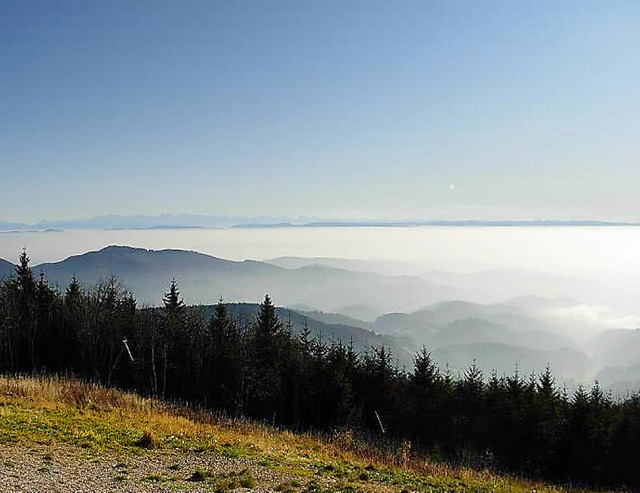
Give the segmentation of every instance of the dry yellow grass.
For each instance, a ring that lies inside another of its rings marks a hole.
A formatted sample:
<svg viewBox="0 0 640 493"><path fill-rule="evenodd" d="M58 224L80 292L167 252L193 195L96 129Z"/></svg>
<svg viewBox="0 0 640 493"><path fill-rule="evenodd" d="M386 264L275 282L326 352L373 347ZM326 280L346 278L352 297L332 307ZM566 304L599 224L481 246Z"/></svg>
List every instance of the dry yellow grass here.
<svg viewBox="0 0 640 493"><path fill-rule="evenodd" d="M105 453L142 454L165 450L203 453L223 456L229 459L247 460L293 479L279 488L284 491L377 491L484 492L561 492L567 488L527 481L513 477L496 475L488 471L448 467L411 454L410 443L401 444L394 450L380 450L358 443L351 432L344 431L329 438L281 431L260 423L223 417L215 414L174 405L72 379L47 376L38 378L0 377L0 443L9 444L35 443L50 446L63 444Z"/></svg>

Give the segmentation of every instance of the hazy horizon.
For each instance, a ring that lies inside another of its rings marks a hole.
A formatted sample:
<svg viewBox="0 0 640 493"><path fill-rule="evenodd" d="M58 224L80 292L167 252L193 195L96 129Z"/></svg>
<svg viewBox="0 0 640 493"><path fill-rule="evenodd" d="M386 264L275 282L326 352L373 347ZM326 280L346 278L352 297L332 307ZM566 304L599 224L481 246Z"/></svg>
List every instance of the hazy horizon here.
<svg viewBox="0 0 640 493"><path fill-rule="evenodd" d="M637 253L640 249L640 229L632 227L471 227L438 227L334 228L248 228L173 230L89 230L7 233L0 234L0 257L15 263L22 248L26 247L33 264L56 261L114 244L153 249L178 249L191 250L231 260L265 260L285 256L342 258L388 262L384 274L424 276L445 284L452 281L447 277L437 278L441 274L469 276L462 284L486 284L485 300L497 301L514 296L527 294L569 298L587 303L611 306L630 315L639 315L635 294L639 291L640 265L637 261ZM487 275L474 280L476 274Z"/></svg>
<svg viewBox="0 0 640 493"><path fill-rule="evenodd" d="M554 218L519 218L489 219L473 217L452 219L426 218L388 218L384 219L360 217L356 218L331 218L316 216L270 216L266 215L254 216L224 216L197 214L172 214L166 213L154 215L129 215L111 214L88 217L79 217L68 219L43 219L30 223L7 220L0 220L0 233L52 230L76 230L80 229L113 230L127 229L218 228L279 227L291 226L296 227L392 227L451 226L474 227L553 227L557 226L576 227L592 226L596 227L621 226L640 226L640 222L630 221L609 221L590 218L578 219Z"/></svg>

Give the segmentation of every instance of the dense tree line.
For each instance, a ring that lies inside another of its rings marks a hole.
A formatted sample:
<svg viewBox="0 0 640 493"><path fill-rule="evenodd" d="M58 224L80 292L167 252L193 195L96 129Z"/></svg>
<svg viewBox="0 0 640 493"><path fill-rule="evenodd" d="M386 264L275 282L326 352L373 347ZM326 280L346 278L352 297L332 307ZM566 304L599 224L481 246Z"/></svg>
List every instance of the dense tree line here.
<svg viewBox="0 0 640 493"><path fill-rule="evenodd" d="M438 369L426 348L417 353L412 371L399 370L390 351L382 346L361 354L341 342L328 343L306 330L294 334L290 326L279 319L272 301L266 295L256 320L241 323L230 317L221 299L209 319L184 306L175 280L170 283L161 308L138 308L134 297L111 277L88 289L73 278L64 291L48 284L44 276L34 277L24 251L14 275L0 284L0 369L6 373L63 372L169 399L185 400L236 415L260 419L297 429L328 430L345 427L364 431L407 440L440 459L485 465L547 479L640 488L637 462L640 457L640 399L637 395L615 402L596 385L590 391L580 388L571 396L557 388L550 369L540 375L484 376L473 364L463 375L455 377Z"/></svg>

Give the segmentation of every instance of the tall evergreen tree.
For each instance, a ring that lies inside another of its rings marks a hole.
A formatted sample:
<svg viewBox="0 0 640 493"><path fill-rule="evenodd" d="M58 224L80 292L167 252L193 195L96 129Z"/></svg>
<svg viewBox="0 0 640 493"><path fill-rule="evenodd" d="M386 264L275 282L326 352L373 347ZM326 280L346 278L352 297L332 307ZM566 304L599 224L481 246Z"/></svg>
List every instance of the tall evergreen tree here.
<svg viewBox="0 0 640 493"><path fill-rule="evenodd" d="M186 320L185 315L186 309L178 288L177 282L174 277L170 282L169 291L163 296L163 321L160 333L156 335L157 349L155 342L152 348L154 366L157 356L159 356L162 370L161 377L161 395L166 396L168 392L172 395L178 387L181 379L176 377L182 372L182 365L187 361L187 338L185 332ZM156 355L158 348L160 353Z"/></svg>
<svg viewBox="0 0 640 493"><path fill-rule="evenodd" d="M280 387L280 337L283 327L272 301L268 293L262 302L252 330L251 357L249 364L249 370L247 391L248 395L246 401L250 410L260 417L273 419Z"/></svg>
<svg viewBox="0 0 640 493"><path fill-rule="evenodd" d="M444 408L448 396L445 394L440 372L430 353L424 345L414 358L414 367L408 382L409 387L410 407L411 416L409 421L412 425L414 435L420 439L424 445L430 447L435 446L438 440L438 432L443 428L443 420Z"/></svg>
<svg viewBox="0 0 640 493"><path fill-rule="evenodd" d="M14 340L16 344L16 357L17 369L24 371L36 371L37 313L37 306L35 297L36 289L36 282L29 264L30 260L24 248L19 258L19 262L15 269L15 276L13 287L16 294L15 301L15 326Z"/></svg>

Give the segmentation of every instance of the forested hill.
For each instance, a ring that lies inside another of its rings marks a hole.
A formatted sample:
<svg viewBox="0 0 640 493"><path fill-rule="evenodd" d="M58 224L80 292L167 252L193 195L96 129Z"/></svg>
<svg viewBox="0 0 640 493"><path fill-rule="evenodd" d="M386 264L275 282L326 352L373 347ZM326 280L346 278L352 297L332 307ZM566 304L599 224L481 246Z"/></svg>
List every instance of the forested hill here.
<svg viewBox="0 0 640 493"><path fill-rule="evenodd" d="M44 272L48 280L64 288L74 275L84 284L93 285L102 278L114 275L130 290L135 292L139 304L159 305L168 282L173 278L180 279L181 293L188 304L209 304L221 297L228 301L251 302L261 299L267 291L283 306L305 305L326 311L334 311L338 307L362 304L374 306L382 312L414 310L426 304L456 296L456 291L441 285L436 286L421 278L408 276L392 276L321 266L307 266L289 269L253 260L231 261L192 251L176 250L151 250L121 246L110 246L100 250L70 257L60 262L40 264L33 267L34 273Z"/></svg>
<svg viewBox="0 0 640 493"><path fill-rule="evenodd" d="M136 293L137 300L142 303L159 304L168 282L172 278L180 279L183 293L190 301L199 300L213 301L223 294L229 299L235 299L231 294L236 293L235 285L245 285L249 279L254 279L258 282L266 277L277 275L279 268L256 261L236 262L192 251L178 250L151 250L122 246L108 246L98 251L94 251L70 257L60 262L39 264L33 268L35 272L43 272L49 280L65 287L73 276L85 285L92 285L113 275L130 290Z"/></svg>
<svg viewBox="0 0 640 493"><path fill-rule="evenodd" d="M397 359L400 367L412 368L415 352L405 347L402 340L394 337L377 333L373 331L345 324L335 323L328 323L318 320L307 314L281 307L277 307L276 312L278 316L285 324L289 325L294 334L300 335L306 328L314 338L318 336L327 343L340 342L346 345L352 345L355 350L360 352L367 351L374 347L385 347L390 348ZM260 304L254 303L231 303L226 305L228 314L236 319L240 325L248 325L253 323L260 311ZM213 316L215 311L215 305L193 307L193 309L207 320Z"/></svg>

